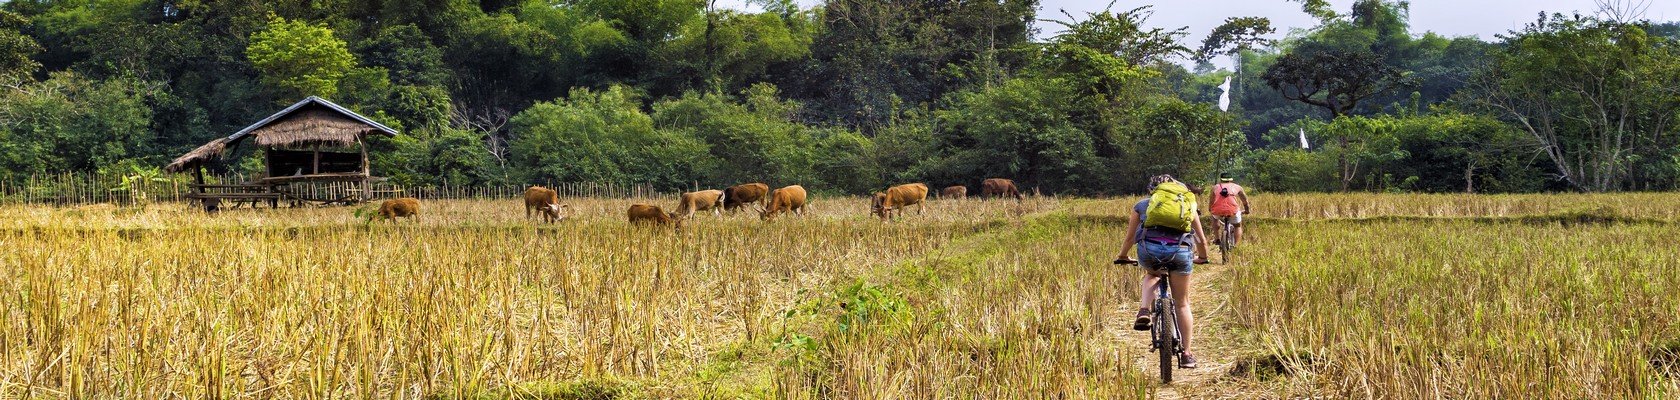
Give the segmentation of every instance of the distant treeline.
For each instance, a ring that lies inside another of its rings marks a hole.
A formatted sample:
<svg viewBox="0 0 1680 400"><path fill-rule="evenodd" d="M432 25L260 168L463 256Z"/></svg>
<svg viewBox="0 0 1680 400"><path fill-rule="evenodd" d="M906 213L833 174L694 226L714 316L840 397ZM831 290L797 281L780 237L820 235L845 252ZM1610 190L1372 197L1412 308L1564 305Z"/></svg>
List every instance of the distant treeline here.
<svg viewBox="0 0 1680 400"><path fill-rule="evenodd" d="M307 95L323 96L400 129L404 135L376 143L373 171L405 186L504 186L547 181L647 185L664 190L752 181L799 183L820 192L860 193L911 180L939 187L1005 176L1049 194L1137 193L1150 174L1169 173L1200 181L1226 171L1263 190L1484 192L1668 190L1680 185L1680 46L1680 24L1648 22L1629 15L1547 15L1492 42L1410 31L1405 2L1361 0L1345 11L1318 0L1295 1L1320 24L1282 36L1263 18L1235 16L1204 37L1179 29L1151 27L1148 7L1073 15L1039 13L1037 1L832 1L808 10L789 0L759 1L762 13L713 8L704 0L297 1L22 0L0 6L0 181L21 184L31 176L72 172L145 177L177 155L256 121ZM233 156L213 173L259 172L261 158ZM1232 79L1230 111L1219 111L1220 83ZM1214 58L1235 58L1236 72L1212 68Z"/></svg>

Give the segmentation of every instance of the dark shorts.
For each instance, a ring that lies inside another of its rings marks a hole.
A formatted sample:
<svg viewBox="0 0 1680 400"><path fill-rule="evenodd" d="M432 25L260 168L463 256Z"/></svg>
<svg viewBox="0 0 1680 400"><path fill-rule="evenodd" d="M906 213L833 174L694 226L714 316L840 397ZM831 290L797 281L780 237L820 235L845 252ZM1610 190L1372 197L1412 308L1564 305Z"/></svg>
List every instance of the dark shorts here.
<svg viewBox="0 0 1680 400"><path fill-rule="evenodd" d="M1146 240L1139 244L1138 255L1139 265L1148 270L1163 270L1178 274L1191 274L1193 270L1193 255L1190 247L1181 245L1168 245Z"/></svg>

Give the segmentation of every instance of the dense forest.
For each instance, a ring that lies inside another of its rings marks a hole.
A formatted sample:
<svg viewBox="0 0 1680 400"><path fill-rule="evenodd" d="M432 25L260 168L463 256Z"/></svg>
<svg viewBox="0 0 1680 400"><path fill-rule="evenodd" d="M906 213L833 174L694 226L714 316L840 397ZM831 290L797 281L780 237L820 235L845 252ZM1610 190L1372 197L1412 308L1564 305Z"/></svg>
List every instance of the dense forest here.
<svg viewBox="0 0 1680 400"><path fill-rule="evenodd" d="M1363 0L1342 11L1321 0L1277 1L1318 18L1315 27L1279 33L1266 18L1235 16L1208 33L1152 25L1149 7L1080 14L1051 14L1032 1L831 0L808 10L789 0L763 0L755 13L721 8L705 0L18 0L4 3L0 25L0 181L68 171L114 174L154 171L176 155L241 128L306 96L321 95L404 132L377 144L373 170L404 185L500 185L545 181L644 183L668 189L757 181L797 183L828 193L858 193L905 181L966 185L991 176L1011 177L1049 194L1137 193L1148 175L1166 172L1199 180L1230 171L1262 190L1479 192L1672 190L1680 184L1680 25L1614 14L1545 14L1492 42L1411 30L1406 2ZM215 168L230 172L261 170L260 157L234 157ZM1230 78L1230 109L1220 111L1221 84ZM1210 60L1234 60L1235 69L1216 69Z"/></svg>

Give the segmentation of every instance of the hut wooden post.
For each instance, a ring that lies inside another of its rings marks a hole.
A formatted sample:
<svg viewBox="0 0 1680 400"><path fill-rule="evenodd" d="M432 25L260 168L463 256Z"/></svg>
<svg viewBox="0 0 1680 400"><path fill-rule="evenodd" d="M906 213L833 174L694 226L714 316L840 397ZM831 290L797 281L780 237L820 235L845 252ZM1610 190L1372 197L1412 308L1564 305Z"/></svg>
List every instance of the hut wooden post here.
<svg viewBox="0 0 1680 400"><path fill-rule="evenodd" d="M196 193L203 194L204 190L205 181L203 167L202 163L199 163L199 165L196 165L194 169L195 173L195 181L197 185L194 188Z"/></svg>
<svg viewBox="0 0 1680 400"><path fill-rule="evenodd" d="M366 202L371 200L372 196L372 185L367 144L363 136L357 136L357 142L361 157L361 166L362 172L360 202Z"/></svg>

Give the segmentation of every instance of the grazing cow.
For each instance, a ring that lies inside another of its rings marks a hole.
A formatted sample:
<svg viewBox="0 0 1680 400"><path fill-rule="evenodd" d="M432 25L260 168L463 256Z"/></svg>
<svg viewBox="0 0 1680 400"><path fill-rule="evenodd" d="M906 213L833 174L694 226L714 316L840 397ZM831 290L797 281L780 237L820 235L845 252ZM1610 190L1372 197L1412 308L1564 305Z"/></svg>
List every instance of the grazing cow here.
<svg viewBox="0 0 1680 400"><path fill-rule="evenodd" d="M959 186L952 186L942 189L940 196L941 199L947 199L962 200L966 198L967 188L964 186L957 185Z"/></svg>
<svg viewBox="0 0 1680 400"><path fill-rule="evenodd" d="M566 217L560 212L564 209L569 211L569 205L559 204L557 193L553 190L538 186L531 186L523 194L527 219L531 219L533 210L540 212L545 222L552 223Z"/></svg>
<svg viewBox="0 0 1680 400"><path fill-rule="evenodd" d="M911 205L918 205L918 214L922 213L925 208L925 201L928 191L927 185L920 183L911 183L894 186L886 191L875 195L872 207L873 213L885 220L890 218L894 210L898 210L898 215L902 217L903 209Z"/></svg>
<svg viewBox="0 0 1680 400"><path fill-rule="evenodd" d="M701 191L691 192L681 194L677 213L684 218L692 218L697 211L703 211L710 210L714 212L714 216L718 215L721 208L722 198L725 193L721 190L705 190Z"/></svg>
<svg viewBox="0 0 1680 400"><path fill-rule="evenodd" d="M650 223L660 225L668 225L673 226L680 230L682 226L682 220L675 214L667 213L657 206L642 204L634 204L629 207L627 214L629 222L633 224L643 224Z"/></svg>
<svg viewBox="0 0 1680 400"><path fill-rule="evenodd" d="M997 178L992 178L983 180L981 196L991 198L1007 196L1016 198L1018 201L1024 198L1013 181L1009 179Z"/></svg>
<svg viewBox="0 0 1680 400"><path fill-rule="evenodd" d="M761 219L766 220L772 220L778 213L785 212L792 212L800 215L804 215L804 209L807 203L807 192L801 185L792 185L777 189L771 194L769 207L761 212Z"/></svg>
<svg viewBox="0 0 1680 400"><path fill-rule="evenodd" d="M728 187L724 192L722 199L725 210L733 212L738 210L741 206L751 203L761 203L766 200L766 196L769 192L769 185L762 183L748 183Z"/></svg>
<svg viewBox="0 0 1680 400"><path fill-rule="evenodd" d="M406 217L413 221L417 216L419 209L419 200L414 198L398 198L384 201L381 205L378 211L379 217L395 222L396 218Z"/></svg>

